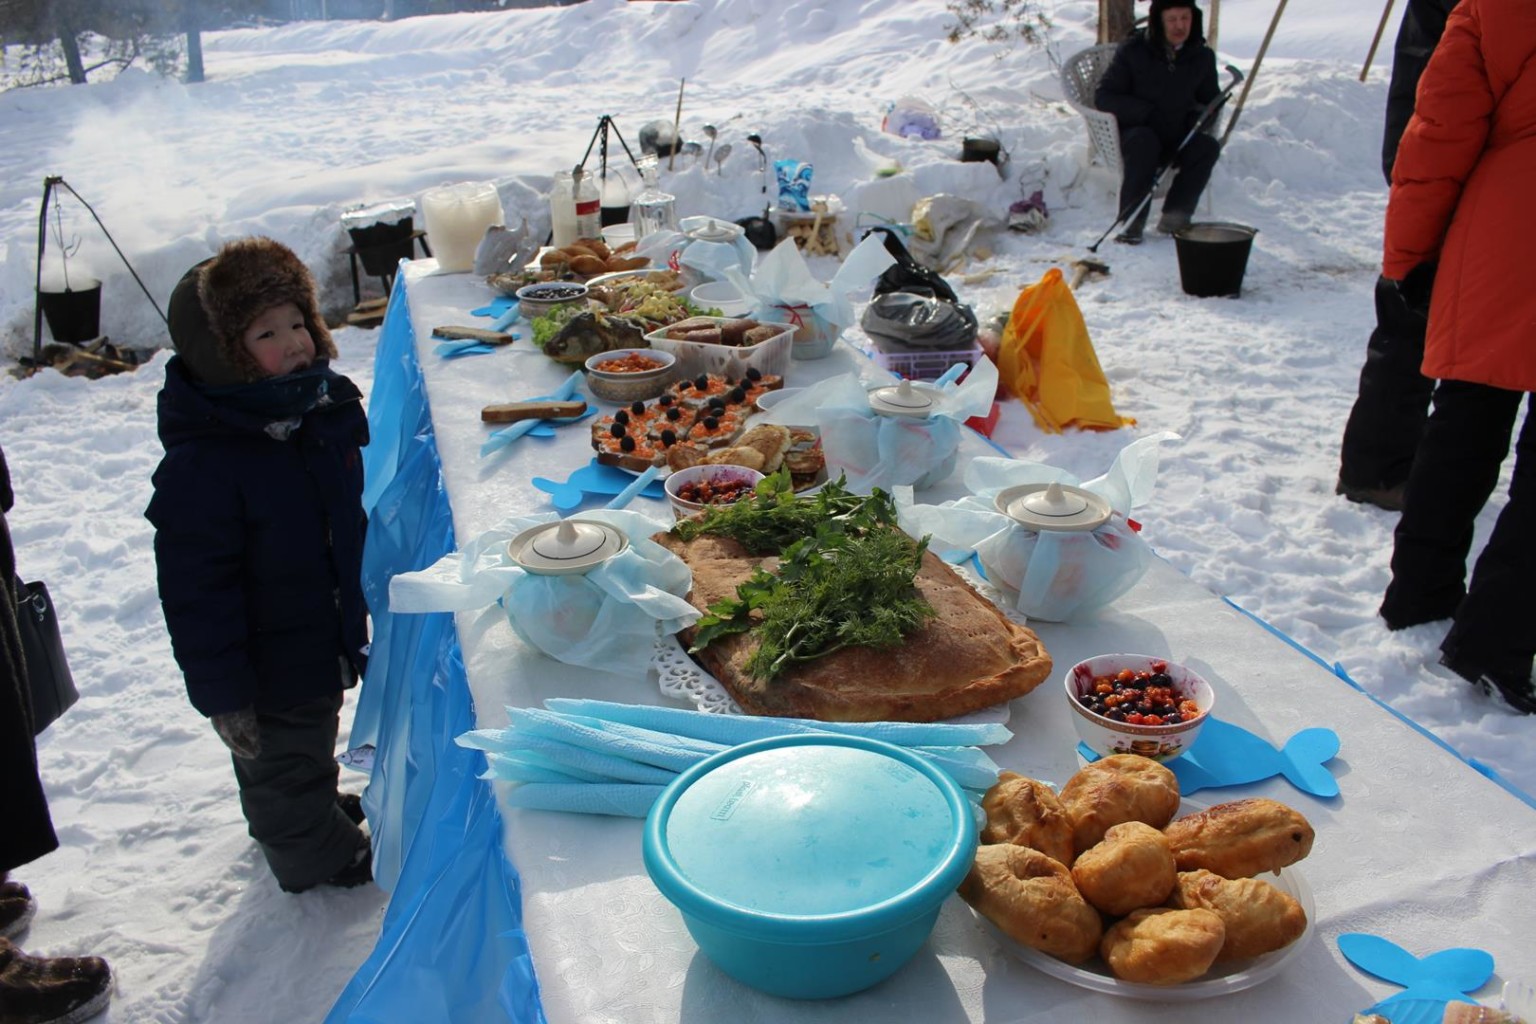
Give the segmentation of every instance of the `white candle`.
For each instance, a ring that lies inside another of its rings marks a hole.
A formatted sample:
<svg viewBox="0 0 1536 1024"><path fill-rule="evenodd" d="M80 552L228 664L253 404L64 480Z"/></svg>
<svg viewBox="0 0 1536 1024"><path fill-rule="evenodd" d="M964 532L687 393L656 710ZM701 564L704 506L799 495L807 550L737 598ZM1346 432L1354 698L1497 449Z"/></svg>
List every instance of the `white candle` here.
<svg viewBox="0 0 1536 1024"><path fill-rule="evenodd" d="M432 189L423 194L421 204L429 244L441 270L452 273L470 271L473 266L475 253L488 227L504 224L504 214L495 185L487 182L469 182Z"/></svg>

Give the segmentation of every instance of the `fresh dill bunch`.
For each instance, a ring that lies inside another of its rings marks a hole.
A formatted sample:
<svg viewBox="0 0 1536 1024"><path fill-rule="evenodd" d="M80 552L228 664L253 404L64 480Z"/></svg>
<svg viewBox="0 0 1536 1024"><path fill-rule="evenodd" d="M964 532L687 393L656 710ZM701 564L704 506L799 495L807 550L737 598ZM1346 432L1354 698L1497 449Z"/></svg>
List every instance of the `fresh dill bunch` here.
<svg viewBox="0 0 1536 1024"><path fill-rule="evenodd" d="M915 541L892 524L877 522L874 511L866 509L858 522L826 518L782 551L776 574L759 568L737 590L737 597L715 603L701 620L691 650L696 652L720 637L751 630L760 644L744 667L748 674L769 681L793 665L857 645L889 650L935 613L913 585L928 541Z"/></svg>
<svg viewBox="0 0 1536 1024"><path fill-rule="evenodd" d="M805 498L796 497L788 470L782 469L759 482L752 497L721 506L710 506L700 519L683 520L672 531L686 541L705 533L733 538L754 555L782 552L791 544L813 533L824 523L840 524L840 529L859 530L880 527L895 527L896 509L890 494L878 489L868 496L851 493L840 481L828 481L815 495Z"/></svg>

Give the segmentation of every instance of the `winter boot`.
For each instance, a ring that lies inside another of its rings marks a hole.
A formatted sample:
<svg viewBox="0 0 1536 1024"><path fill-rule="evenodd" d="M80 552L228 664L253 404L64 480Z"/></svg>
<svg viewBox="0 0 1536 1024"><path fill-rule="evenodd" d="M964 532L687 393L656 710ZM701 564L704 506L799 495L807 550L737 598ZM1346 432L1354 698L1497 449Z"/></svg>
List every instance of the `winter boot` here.
<svg viewBox="0 0 1536 1024"><path fill-rule="evenodd" d="M1440 664L1489 695L1498 694L1514 710L1523 714L1536 714L1536 688L1529 670L1501 670L1491 667L1475 665L1449 653L1444 653L1439 660Z"/></svg>
<svg viewBox="0 0 1536 1024"><path fill-rule="evenodd" d="M37 903L26 886L20 883L9 881L6 875L0 874L0 938L13 939L25 932L34 916L37 908Z"/></svg>
<svg viewBox="0 0 1536 1024"><path fill-rule="evenodd" d="M109 965L99 957L47 958L28 956L8 940L0 939L0 1020L8 1024L78 1024L102 1012L110 1001L113 980Z"/></svg>
<svg viewBox="0 0 1536 1024"><path fill-rule="evenodd" d="M1336 483L1335 493L1343 496L1351 502L1369 504L1388 511L1399 512L1403 510L1406 486L1405 482L1389 487L1356 486L1346 483L1341 476Z"/></svg>
<svg viewBox="0 0 1536 1024"><path fill-rule="evenodd" d="M354 825L363 826L365 819L360 796L352 793L341 793L337 795L336 804Z"/></svg>
<svg viewBox="0 0 1536 1024"><path fill-rule="evenodd" d="M1155 229L1161 234L1172 235L1191 223L1191 213L1179 210L1171 210L1164 208Z"/></svg>
<svg viewBox="0 0 1536 1024"><path fill-rule="evenodd" d="M353 888L373 881L371 840L365 833L362 843L354 855L352 862L323 883L328 886L340 888Z"/></svg>

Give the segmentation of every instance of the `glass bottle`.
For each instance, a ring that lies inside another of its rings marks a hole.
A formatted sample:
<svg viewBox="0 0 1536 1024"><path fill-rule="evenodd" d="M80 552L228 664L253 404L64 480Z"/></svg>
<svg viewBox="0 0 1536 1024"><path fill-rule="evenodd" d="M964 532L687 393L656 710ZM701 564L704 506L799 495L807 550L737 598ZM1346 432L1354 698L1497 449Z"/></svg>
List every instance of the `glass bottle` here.
<svg viewBox="0 0 1536 1024"><path fill-rule="evenodd" d="M606 176L602 179L600 221L602 227L627 223L630 216L630 187L616 167L609 167Z"/></svg>
<svg viewBox="0 0 1536 1024"><path fill-rule="evenodd" d="M575 206L577 239L599 239L601 226L600 215L601 197L594 181L579 166L572 171L575 191Z"/></svg>
<svg viewBox="0 0 1536 1024"><path fill-rule="evenodd" d="M550 195L551 230L551 244L557 249L574 243L579 236L575 204L575 192L573 172L567 171L557 171L554 177L554 182Z"/></svg>
<svg viewBox="0 0 1536 1024"><path fill-rule="evenodd" d="M659 168L657 157L649 154L638 162L643 181L641 192L632 199L630 219L635 226L636 235L641 238L658 230L677 230L675 199L673 195L660 191L658 186Z"/></svg>

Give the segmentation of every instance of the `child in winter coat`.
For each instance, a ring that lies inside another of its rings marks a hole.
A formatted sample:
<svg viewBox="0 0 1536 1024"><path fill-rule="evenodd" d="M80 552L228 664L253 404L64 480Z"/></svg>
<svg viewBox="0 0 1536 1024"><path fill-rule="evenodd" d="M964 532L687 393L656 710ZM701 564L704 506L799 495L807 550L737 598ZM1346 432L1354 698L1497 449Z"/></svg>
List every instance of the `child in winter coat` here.
<svg viewBox="0 0 1536 1024"><path fill-rule="evenodd" d="M294 252L268 238L235 240L185 274L171 296L168 320L174 349L158 404L159 434L165 450L146 515L154 526L159 592L173 648L192 702L230 749L247 824L282 890L298 893L317 885L352 886L371 880L371 850L356 797L338 794L335 749L343 690L354 686L366 665L367 627L360 577L363 537L361 446L368 441L359 389L327 365L337 353L319 310L313 278Z"/></svg>

